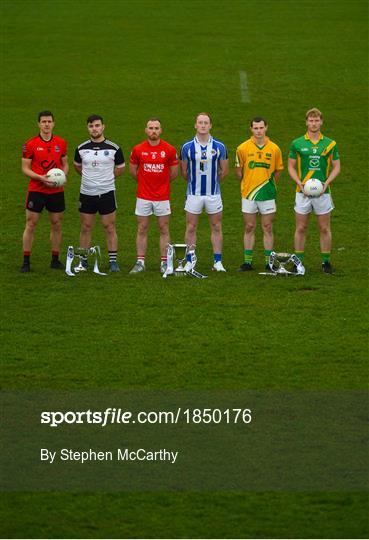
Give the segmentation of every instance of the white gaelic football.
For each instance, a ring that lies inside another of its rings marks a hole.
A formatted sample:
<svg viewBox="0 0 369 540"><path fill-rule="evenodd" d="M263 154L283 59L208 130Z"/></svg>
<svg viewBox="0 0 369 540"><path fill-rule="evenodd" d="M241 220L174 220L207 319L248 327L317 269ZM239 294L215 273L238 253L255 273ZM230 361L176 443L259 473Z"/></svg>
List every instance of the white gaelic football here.
<svg viewBox="0 0 369 540"><path fill-rule="evenodd" d="M304 190L306 195L312 197L317 197L321 195L323 191L323 184L320 180L312 178L311 177L304 185Z"/></svg>
<svg viewBox="0 0 369 540"><path fill-rule="evenodd" d="M46 175L49 181L53 182L54 186L55 187L59 187L65 184L66 180L66 178L65 174L61 169L57 168L53 168L48 171Z"/></svg>

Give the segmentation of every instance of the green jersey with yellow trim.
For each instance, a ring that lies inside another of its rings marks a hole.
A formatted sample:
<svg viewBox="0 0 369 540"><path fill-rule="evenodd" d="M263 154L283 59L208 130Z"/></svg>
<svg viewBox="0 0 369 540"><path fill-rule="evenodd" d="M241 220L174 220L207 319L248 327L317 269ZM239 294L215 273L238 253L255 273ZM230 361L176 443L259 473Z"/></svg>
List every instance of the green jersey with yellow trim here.
<svg viewBox="0 0 369 540"><path fill-rule="evenodd" d="M339 160L339 152L335 141L321 134L317 142L313 142L307 134L292 141L289 153L289 157L297 160L297 172L300 179L304 183L311 178L315 178L319 180L324 184L330 172L332 161ZM296 191L299 192L301 188L297 187Z"/></svg>

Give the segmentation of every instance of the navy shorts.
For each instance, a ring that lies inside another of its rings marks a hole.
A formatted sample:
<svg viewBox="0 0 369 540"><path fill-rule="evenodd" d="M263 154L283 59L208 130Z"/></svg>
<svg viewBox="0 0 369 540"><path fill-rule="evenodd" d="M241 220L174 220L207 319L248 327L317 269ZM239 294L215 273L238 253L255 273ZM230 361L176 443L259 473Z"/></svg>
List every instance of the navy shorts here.
<svg viewBox="0 0 369 540"><path fill-rule="evenodd" d="M112 213L116 210L117 207L115 195L115 191L113 190L106 193L99 195L93 196L87 195L80 193L79 202L79 212L89 214L96 214L97 212L101 215L104 215Z"/></svg>
<svg viewBox="0 0 369 540"><path fill-rule="evenodd" d="M32 212L41 213L45 207L48 212L56 213L60 213L65 210L65 206L64 191L50 194L39 192L30 191L27 195L26 204L26 209Z"/></svg>

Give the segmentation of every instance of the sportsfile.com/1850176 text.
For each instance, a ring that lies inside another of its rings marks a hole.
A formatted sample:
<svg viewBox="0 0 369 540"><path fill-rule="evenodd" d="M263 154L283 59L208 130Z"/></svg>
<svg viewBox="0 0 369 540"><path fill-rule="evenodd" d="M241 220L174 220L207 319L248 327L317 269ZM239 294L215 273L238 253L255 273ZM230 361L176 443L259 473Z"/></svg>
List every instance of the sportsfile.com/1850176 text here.
<svg viewBox="0 0 369 540"><path fill-rule="evenodd" d="M135 412L124 410L120 408L108 408L103 411L93 411L89 409L85 411L45 411L41 412L40 424L45 424L51 427L57 427L63 424L90 424L99 425L102 427L113 424L177 424L181 423L190 424L250 424L252 421L252 413L251 409L235 408L183 408L179 407L173 411L143 411Z"/></svg>

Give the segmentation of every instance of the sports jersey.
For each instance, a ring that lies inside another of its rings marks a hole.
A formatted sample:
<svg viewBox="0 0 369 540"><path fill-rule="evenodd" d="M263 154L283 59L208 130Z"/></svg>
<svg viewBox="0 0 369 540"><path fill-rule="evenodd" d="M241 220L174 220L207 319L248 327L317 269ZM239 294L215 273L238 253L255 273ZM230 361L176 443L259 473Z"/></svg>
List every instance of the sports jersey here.
<svg viewBox="0 0 369 540"><path fill-rule="evenodd" d="M243 176L241 182L241 193L243 198L258 201L272 200L276 198L276 191L275 172L283 170L283 163L281 149L267 137L265 137L265 144L261 147L256 144L255 140L252 136L251 138L239 145L236 152L236 161L235 166L242 168Z"/></svg>
<svg viewBox="0 0 369 540"><path fill-rule="evenodd" d="M130 157L130 164L138 165L137 176L137 198L153 201L158 201L169 200L170 196L170 167L178 165L178 158L176 149L164 140L160 140L159 145L152 145L146 140L134 147Z"/></svg>
<svg viewBox="0 0 369 540"><path fill-rule="evenodd" d="M300 179L304 183L311 178L315 178L324 183L330 172L332 160L339 160L339 154L337 146L335 141L321 134L317 142L313 142L307 134L294 140L293 140L290 148L289 157L297 160L297 172ZM297 185L296 192L302 191ZM329 186L326 193L330 191Z"/></svg>
<svg viewBox="0 0 369 540"><path fill-rule="evenodd" d="M219 160L224 160L228 159L228 154L226 146L220 141L215 139L211 136L206 144L201 144L196 135L192 140L185 142L182 146L180 154L180 159L187 163L188 184L187 189L187 195L192 195L207 196L220 194L219 169Z"/></svg>
<svg viewBox="0 0 369 540"><path fill-rule="evenodd" d="M95 142L88 140L79 145L75 151L74 162L78 165L82 165L82 176L80 192L83 194L93 196L100 195L115 190L115 180L114 171L115 167L123 167L125 163L123 153L120 147L112 141L106 139L101 142Z"/></svg>
<svg viewBox="0 0 369 540"><path fill-rule="evenodd" d="M40 175L45 175L51 168L62 168L62 157L67 156L67 144L65 140L57 136L53 135L49 141L45 141L40 134L28 140L23 146L22 157L26 159L31 159L31 170ZM64 190L64 187L54 188L50 187L37 180L30 178L28 188L28 192L32 191L52 194L60 192Z"/></svg>

